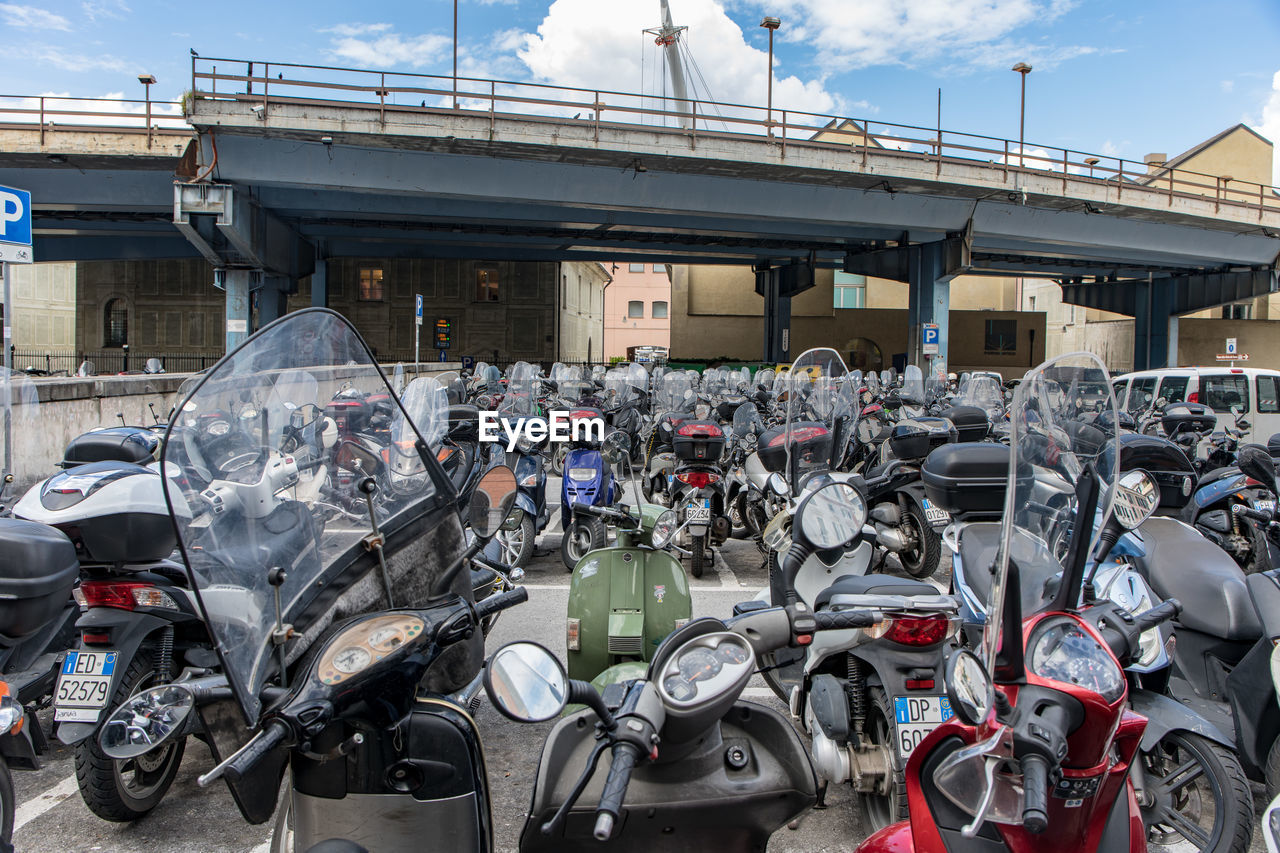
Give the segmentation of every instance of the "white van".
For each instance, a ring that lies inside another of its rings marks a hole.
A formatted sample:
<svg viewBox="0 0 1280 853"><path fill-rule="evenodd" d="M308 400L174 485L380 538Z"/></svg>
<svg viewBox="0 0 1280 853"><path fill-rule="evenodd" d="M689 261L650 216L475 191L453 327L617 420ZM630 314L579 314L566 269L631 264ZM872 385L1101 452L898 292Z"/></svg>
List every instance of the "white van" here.
<svg viewBox="0 0 1280 853"><path fill-rule="evenodd" d="M1212 408L1218 415L1218 428L1232 427L1235 421L1230 409L1237 405L1250 426L1243 440L1265 444L1270 436L1280 432L1280 371L1266 369L1217 366L1209 367L1165 368L1134 372L1115 378L1113 382L1118 406L1136 415L1148 407L1153 400L1163 397L1169 403L1188 401L1202 403Z"/></svg>

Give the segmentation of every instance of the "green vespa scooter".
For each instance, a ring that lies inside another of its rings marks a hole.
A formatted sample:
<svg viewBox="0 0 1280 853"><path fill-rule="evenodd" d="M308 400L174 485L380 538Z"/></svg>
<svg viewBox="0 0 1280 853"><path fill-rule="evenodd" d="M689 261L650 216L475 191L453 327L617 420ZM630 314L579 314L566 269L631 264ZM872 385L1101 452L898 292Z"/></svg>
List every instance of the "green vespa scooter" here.
<svg viewBox="0 0 1280 853"><path fill-rule="evenodd" d="M663 549L676 532L676 513L664 507L637 501L636 507L610 507L575 505L575 512L591 514L617 527L615 543L586 553L574 567L569 591L566 638L568 670L572 678L591 681L602 693L607 684L643 676L653 652L668 634L690 622L692 597L682 564Z"/></svg>

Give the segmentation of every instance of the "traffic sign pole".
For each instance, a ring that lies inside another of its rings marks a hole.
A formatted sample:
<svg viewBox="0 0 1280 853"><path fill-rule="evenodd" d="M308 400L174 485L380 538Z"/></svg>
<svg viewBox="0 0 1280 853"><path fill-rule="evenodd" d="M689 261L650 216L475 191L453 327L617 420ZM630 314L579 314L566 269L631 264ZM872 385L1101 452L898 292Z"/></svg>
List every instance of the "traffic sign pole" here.
<svg viewBox="0 0 1280 853"><path fill-rule="evenodd" d="M415 294L415 342L414 346L415 354L415 378L420 372L420 332L423 320L423 296L420 294Z"/></svg>

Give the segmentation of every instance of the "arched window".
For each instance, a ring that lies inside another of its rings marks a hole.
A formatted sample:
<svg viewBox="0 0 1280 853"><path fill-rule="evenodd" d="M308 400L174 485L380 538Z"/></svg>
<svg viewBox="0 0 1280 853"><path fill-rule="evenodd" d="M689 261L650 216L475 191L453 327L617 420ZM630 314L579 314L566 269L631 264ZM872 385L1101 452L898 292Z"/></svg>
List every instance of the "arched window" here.
<svg viewBox="0 0 1280 853"><path fill-rule="evenodd" d="M865 371L872 370L879 370L884 367L882 353L876 343L867 338L860 337L854 339L847 343L845 349L849 352L847 366L851 369L857 369Z"/></svg>
<svg viewBox="0 0 1280 853"><path fill-rule="evenodd" d="M113 298L107 302L104 309L103 347L123 347L128 341L128 327L127 306L125 300L120 298Z"/></svg>

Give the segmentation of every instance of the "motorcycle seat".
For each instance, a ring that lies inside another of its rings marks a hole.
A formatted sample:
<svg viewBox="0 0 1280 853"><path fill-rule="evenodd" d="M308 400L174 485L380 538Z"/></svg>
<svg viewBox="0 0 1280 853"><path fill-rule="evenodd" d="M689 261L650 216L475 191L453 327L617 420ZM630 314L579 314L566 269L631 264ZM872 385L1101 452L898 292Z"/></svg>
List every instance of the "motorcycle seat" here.
<svg viewBox="0 0 1280 853"><path fill-rule="evenodd" d="M938 588L928 582L879 574L853 575L842 577L818 595L815 604L815 609L825 609L834 595L895 595L906 596L925 595L936 596L940 594Z"/></svg>
<svg viewBox="0 0 1280 853"><path fill-rule="evenodd" d="M960 554L965 584L978 600L989 604L990 587L992 579L990 568L996 556L1001 539L1001 524L997 522L982 522L970 524L964 527L960 536Z"/></svg>
<svg viewBox="0 0 1280 853"><path fill-rule="evenodd" d="M1152 587L1161 598L1176 598L1184 605L1178 621L1187 628L1232 642L1252 642L1262 636L1262 627L1243 571L1231 557L1196 531L1172 519L1154 517L1141 526L1142 538L1148 550L1144 563Z"/></svg>

